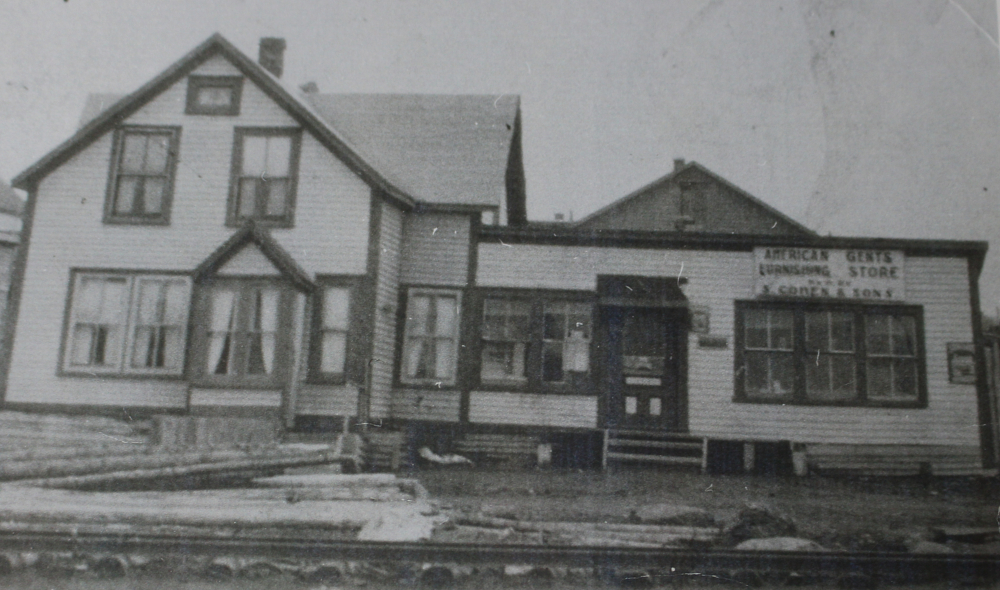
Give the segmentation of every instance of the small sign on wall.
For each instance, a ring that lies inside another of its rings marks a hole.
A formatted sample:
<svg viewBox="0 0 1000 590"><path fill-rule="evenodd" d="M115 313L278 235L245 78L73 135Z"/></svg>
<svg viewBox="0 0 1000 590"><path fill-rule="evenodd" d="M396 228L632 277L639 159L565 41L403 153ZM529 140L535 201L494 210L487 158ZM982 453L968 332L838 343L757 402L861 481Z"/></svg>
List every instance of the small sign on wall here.
<svg viewBox="0 0 1000 590"><path fill-rule="evenodd" d="M951 342L947 344L949 382L956 384L976 384L976 367L974 347L972 343L961 343Z"/></svg>
<svg viewBox="0 0 1000 590"><path fill-rule="evenodd" d="M707 306L691 306L689 310L691 319L690 324L690 331L697 334L708 334L710 331L710 308Z"/></svg>

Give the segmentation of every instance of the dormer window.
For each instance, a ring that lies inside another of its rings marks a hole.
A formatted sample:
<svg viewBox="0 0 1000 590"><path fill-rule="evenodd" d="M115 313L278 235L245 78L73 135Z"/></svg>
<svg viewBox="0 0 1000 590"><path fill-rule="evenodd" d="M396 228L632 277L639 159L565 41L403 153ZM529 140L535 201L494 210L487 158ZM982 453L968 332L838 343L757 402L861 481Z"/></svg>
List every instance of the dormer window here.
<svg viewBox="0 0 1000 590"><path fill-rule="evenodd" d="M277 128L237 128L235 134L232 181L227 220L231 226L237 226L250 219L272 227L292 227L298 163L298 158L301 134L299 129Z"/></svg>
<svg viewBox="0 0 1000 590"><path fill-rule="evenodd" d="M185 114L235 116L239 114L241 93L243 81L242 77L222 76L190 76L188 80L188 90Z"/></svg>

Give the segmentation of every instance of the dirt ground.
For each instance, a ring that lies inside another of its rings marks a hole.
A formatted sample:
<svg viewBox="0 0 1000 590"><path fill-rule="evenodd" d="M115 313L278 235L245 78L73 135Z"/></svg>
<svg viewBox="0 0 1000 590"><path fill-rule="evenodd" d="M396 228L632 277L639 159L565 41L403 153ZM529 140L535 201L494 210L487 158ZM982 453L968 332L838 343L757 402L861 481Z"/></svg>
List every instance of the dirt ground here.
<svg viewBox="0 0 1000 590"><path fill-rule="evenodd" d="M993 478L836 478L813 475L806 477L727 476L707 475L680 469L621 468L611 471L507 470L457 468L427 468L409 475L417 476L433 497L452 509L472 513L483 510L496 516L526 520L557 520L625 523L631 511L645 504L666 503L703 508L712 513L720 524L733 517L748 504L763 505L791 517L798 527L798 536L811 539L830 549L871 550L906 550L907 540L931 538L931 529L938 526L997 527L1000 484ZM1000 552L1000 542L979 545L948 543L958 552Z"/></svg>

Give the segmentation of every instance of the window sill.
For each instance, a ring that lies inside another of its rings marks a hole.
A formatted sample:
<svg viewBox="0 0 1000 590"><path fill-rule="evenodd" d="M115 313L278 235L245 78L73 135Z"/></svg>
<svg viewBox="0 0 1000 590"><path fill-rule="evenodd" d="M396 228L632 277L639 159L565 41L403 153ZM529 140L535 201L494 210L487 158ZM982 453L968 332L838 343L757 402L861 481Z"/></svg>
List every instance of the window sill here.
<svg viewBox="0 0 1000 590"><path fill-rule="evenodd" d="M151 226L169 226L170 222L168 218L164 217L139 217L109 216L104 218L103 223L107 225L128 225Z"/></svg>
<svg viewBox="0 0 1000 590"><path fill-rule="evenodd" d="M285 219L274 219L262 218L246 217L244 218L234 219L232 218L227 220L226 226L230 228L237 229L242 228L248 221L252 221L256 226L275 229L289 229L294 228L294 222L291 218Z"/></svg>
<svg viewBox="0 0 1000 590"><path fill-rule="evenodd" d="M283 388L281 381L277 380L273 380L265 382L260 380L232 380L226 381L219 379L214 379L202 377L191 381L193 387L209 389L233 389L256 390L274 390Z"/></svg>
<svg viewBox="0 0 1000 590"><path fill-rule="evenodd" d="M459 389L458 385L453 382L450 383L442 381L405 381L401 380L393 384L395 389L411 389L434 390L439 390L443 391L448 390L454 390Z"/></svg>
<svg viewBox="0 0 1000 590"><path fill-rule="evenodd" d="M62 369L57 372L58 377L74 378L95 379L136 380L155 380L178 381L184 380L184 375L180 373L131 372L109 371L78 369Z"/></svg>
<svg viewBox="0 0 1000 590"><path fill-rule="evenodd" d="M796 399L754 399L734 397L732 402L742 404L796 406L803 407L854 408L927 409L927 402L919 400L851 400L835 402L829 401L815 401Z"/></svg>

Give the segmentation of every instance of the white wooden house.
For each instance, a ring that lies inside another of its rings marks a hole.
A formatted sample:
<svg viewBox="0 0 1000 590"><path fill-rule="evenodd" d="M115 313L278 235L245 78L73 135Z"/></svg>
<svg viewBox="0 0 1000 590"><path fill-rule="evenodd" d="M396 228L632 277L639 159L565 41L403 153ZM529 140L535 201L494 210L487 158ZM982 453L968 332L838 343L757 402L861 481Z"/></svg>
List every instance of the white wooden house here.
<svg viewBox="0 0 1000 590"><path fill-rule="evenodd" d="M821 237L700 166L678 160L669 175L576 223L527 222L519 102L511 96L338 95L288 89L280 79L284 41L263 39L257 64L217 34L128 96L93 95L77 133L13 180L29 193L23 247L15 269L3 399L6 408L122 414L184 413L269 417L291 430L332 428L343 419L408 432L421 443L468 450L484 440L553 445L564 456L585 447L597 458L701 462L719 456L780 443L808 456L816 467L882 466L969 474L994 465L983 374L976 284L986 251L985 243ZM964 347L973 353L971 366L952 353Z"/></svg>

